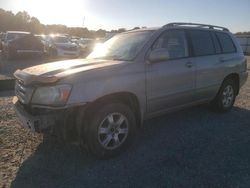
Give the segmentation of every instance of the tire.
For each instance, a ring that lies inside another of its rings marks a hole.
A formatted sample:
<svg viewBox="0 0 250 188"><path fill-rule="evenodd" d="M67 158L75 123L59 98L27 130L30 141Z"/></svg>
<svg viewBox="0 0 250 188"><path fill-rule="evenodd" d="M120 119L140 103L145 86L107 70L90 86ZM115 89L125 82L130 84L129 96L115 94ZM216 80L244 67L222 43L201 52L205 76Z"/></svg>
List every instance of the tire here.
<svg viewBox="0 0 250 188"><path fill-rule="evenodd" d="M136 124L135 117L133 113L128 106L118 103L112 103L100 105L88 115L90 117L86 125L86 131L84 135L88 150L92 155L100 159L106 159L118 155L122 150L126 148L133 138L135 134Z"/></svg>
<svg viewBox="0 0 250 188"><path fill-rule="evenodd" d="M236 97L236 91L237 89L235 81L232 79L228 79L224 81L216 97L212 102L212 105L216 111L221 112L227 112L231 110L234 104Z"/></svg>

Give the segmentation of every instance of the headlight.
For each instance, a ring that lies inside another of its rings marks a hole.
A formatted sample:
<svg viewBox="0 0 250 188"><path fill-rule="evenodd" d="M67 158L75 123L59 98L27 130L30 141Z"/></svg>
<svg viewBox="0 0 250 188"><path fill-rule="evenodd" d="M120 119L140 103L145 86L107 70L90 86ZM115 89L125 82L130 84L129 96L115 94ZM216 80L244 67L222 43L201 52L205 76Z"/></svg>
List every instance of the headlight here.
<svg viewBox="0 0 250 188"><path fill-rule="evenodd" d="M37 88L32 98L32 104L48 105L53 106L61 106L65 105L68 99L72 87L69 85L59 85L57 86L45 87L41 87Z"/></svg>

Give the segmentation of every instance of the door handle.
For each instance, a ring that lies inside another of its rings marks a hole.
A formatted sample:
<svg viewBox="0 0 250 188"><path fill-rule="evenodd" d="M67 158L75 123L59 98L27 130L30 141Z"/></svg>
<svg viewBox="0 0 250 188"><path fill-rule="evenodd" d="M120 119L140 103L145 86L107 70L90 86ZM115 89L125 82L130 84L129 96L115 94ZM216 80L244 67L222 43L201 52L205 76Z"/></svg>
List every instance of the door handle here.
<svg viewBox="0 0 250 188"><path fill-rule="evenodd" d="M192 62L188 62L184 65L187 65L185 66L189 68L193 67L193 63Z"/></svg>

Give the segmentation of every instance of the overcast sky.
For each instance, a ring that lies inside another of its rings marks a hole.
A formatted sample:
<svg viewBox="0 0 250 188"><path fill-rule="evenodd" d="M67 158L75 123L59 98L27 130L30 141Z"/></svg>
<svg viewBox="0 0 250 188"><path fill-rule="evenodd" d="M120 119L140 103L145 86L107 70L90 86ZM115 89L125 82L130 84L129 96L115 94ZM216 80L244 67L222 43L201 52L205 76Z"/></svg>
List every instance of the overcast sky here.
<svg viewBox="0 0 250 188"><path fill-rule="evenodd" d="M149 27L156 26L160 26L170 22L195 22L219 25L227 27L234 32L243 31L250 31L250 0L166 0L84 0L14 0L0 0L0 7L6 10L10 10L14 12L26 10L31 16L37 17L43 24L64 24L70 26L84 26L94 30L101 28L109 30L120 28L125 28L129 29L138 26L145 26Z"/></svg>

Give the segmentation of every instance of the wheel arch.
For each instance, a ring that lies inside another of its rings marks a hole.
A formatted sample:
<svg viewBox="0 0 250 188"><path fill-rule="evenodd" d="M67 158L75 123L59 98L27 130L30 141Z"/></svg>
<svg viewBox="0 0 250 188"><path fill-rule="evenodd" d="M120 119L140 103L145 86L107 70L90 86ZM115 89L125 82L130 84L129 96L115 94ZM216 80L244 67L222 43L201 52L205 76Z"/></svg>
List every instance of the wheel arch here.
<svg viewBox="0 0 250 188"><path fill-rule="evenodd" d="M238 73L231 73L225 77L222 83L223 83L227 80L230 79L234 80L234 81L236 85L236 95L240 94L239 93L240 85L240 78Z"/></svg>
<svg viewBox="0 0 250 188"><path fill-rule="evenodd" d="M117 102L124 103L122 104L128 105L128 106L133 112L135 115L137 128L142 126L143 119L142 121L142 116L140 104L138 97L134 94L130 92L116 92L118 93L114 93L103 96L90 103L88 108L87 111L90 107L91 109L96 108L98 108L99 105L103 105L104 103Z"/></svg>

